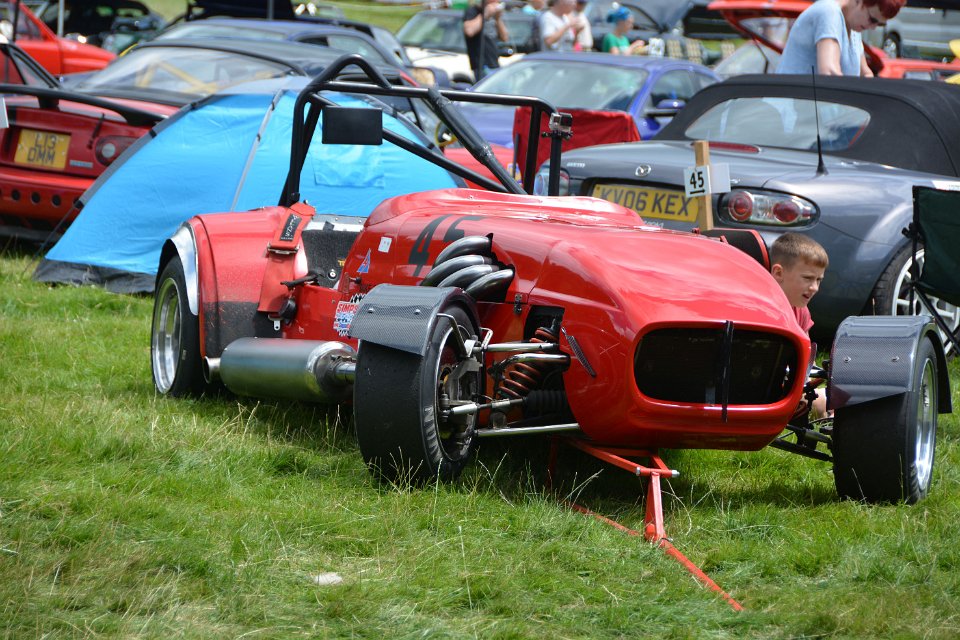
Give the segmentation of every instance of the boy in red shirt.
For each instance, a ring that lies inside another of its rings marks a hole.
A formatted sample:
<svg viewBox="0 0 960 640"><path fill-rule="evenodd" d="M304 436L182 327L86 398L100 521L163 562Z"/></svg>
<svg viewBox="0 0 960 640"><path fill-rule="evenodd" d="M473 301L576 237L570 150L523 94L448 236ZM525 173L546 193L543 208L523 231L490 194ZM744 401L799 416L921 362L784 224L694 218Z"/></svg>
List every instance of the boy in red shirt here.
<svg viewBox="0 0 960 640"><path fill-rule="evenodd" d="M771 273L783 290L793 308L798 324L807 334L814 323L809 312L808 305L813 296L817 293L829 261L826 252L820 244L807 236L798 233L791 232L781 235L773 244L770 251ZM818 396L813 405L813 414L822 416L826 414L826 400L822 389L818 389Z"/></svg>
<svg viewBox="0 0 960 640"><path fill-rule="evenodd" d="M808 332L814 324L807 307L811 299L818 291L829 261L826 252L820 244L807 236L798 233L790 232L782 235L773 243L770 253L771 273L780 285L793 308L801 328Z"/></svg>

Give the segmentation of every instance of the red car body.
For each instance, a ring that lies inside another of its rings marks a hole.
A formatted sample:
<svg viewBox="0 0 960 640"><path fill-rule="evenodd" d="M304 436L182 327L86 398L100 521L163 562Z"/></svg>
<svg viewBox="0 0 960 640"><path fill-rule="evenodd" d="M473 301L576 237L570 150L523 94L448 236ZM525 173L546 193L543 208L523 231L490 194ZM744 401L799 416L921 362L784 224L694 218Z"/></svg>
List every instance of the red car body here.
<svg viewBox="0 0 960 640"><path fill-rule="evenodd" d="M742 21L759 18L783 18L792 21L812 3L807 0L716 0L708 5L708 9L720 12L727 21L746 37L757 41L781 53L783 49L782 43L763 37L763 35L744 26ZM942 80L960 71L960 61L944 62L917 59L891 58L883 51L864 43L864 51L868 64L877 77L894 78L925 78Z"/></svg>
<svg viewBox="0 0 960 640"><path fill-rule="evenodd" d="M634 354L647 333L663 328L718 329L729 318L741 329L780 337L795 350L792 371L802 371L810 357L810 340L798 326L779 286L758 263L733 247L702 236L665 231L639 223L634 212L604 201L587 198L544 199L471 190L445 190L397 197L383 202L368 219L349 252L336 288L308 285L295 289L295 301L301 312L275 336L293 339L350 341L337 331L341 315L377 284L417 285L446 244L443 237L492 234L497 258L514 266L517 276L502 303L479 303L480 321L502 341L521 341L531 308L564 305L564 329L577 340L594 370L593 375L583 366L573 366L563 375L571 409L584 432L593 442L644 447L705 447L752 450L764 447L779 434L797 406L804 381L797 375L774 403L728 407L724 421L720 405L658 400L644 395L634 382ZM255 318L270 257L263 250L291 214L286 208L272 207L252 212L196 216L188 222L196 240L203 357L217 358L231 341L258 334ZM301 248L287 280L306 276L307 261ZM574 355L568 343L563 350Z"/></svg>
<svg viewBox="0 0 960 640"><path fill-rule="evenodd" d="M162 115L151 118L145 111L143 119L130 122L111 109L65 100L59 100L55 106L44 106L44 100L28 96L16 96L6 98L10 127L0 131L0 207L5 224L20 228L19 235L44 237L60 224L71 222L79 212L73 207L80 196L122 152L148 131ZM161 114L166 115L175 109L160 108Z"/></svg>
<svg viewBox="0 0 960 640"><path fill-rule="evenodd" d="M58 36L22 3L19 4L20 18L17 26L16 44L34 58L50 73L56 76L100 70L116 58L115 54L95 46ZM11 3L4 3L8 5L5 9L8 19L12 17L15 10Z"/></svg>
<svg viewBox="0 0 960 640"><path fill-rule="evenodd" d="M332 81L339 69L351 63L376 76L358 56L344 56L302 90L295 109L290 166L279 205L238 213L201 214L190 218L164 243L159 260L151 340L151 364L156 391L169 396L200 394L218 382L239 395L352 404L359 449L372 474L391 482L453 480L468 461L477 438L564 433L566 442L651 480L647 524L653 539L663 539L658 476L672 473L655 454L659 448L760 449L768 445L832 463L841 496L877 501L919 501L929 487L937 412L951 411L944 352L929 317L848 318L837 333L830 371L811 365L812 346L779 284L770 276L767 250L759 233L732 229L679 232L646 225L629 208L590 197L535 196L529 168L522 188L496 160L492 152L448 99L527 106L548 114L551 157L557 156L572 120L538 99ZM307 147L322 117L324 144L378 145L387 141L492 191L452 187L384 199L369 215L327 212L301 200L301 178L316 179L317 168L303 172ZM497 177L498 184L382 128L376 108L341 108L322 94L326 90L424 98L476 160ZM824 381L837 418L808 422L805 410ZM555 168L546 178L548 194L560 191ZM640 467L630 457L648 457L654 466ZM537 156L534 136L528 160Z"/></svg>

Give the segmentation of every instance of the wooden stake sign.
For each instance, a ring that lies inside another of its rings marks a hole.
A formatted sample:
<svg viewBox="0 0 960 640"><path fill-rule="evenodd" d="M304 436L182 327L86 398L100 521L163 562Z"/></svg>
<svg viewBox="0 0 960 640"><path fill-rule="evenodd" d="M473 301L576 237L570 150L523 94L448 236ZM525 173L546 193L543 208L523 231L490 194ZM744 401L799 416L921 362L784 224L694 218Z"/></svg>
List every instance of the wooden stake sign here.
<svg viewBox="0 0 960 640"><path fill-rule="evenodd" d="M698 210L697 225L701 231L708 231L713 229L712 194L730 191L729 166L725 164L711 166L710 162L708 141L694 141L695 160L696 166L684 170L685 197L696 199L699 205Z"/></svg>

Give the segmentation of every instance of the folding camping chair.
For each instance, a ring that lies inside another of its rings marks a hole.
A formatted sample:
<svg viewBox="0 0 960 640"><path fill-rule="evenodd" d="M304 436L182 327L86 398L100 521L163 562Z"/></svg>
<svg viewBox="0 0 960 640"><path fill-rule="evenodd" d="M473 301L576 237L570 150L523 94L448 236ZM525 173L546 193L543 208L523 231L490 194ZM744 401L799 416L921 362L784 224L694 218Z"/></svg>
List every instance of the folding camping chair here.
<svg viewBox="0 0 960 640"><path fill-rule="evenodd" d="M909 282L912 309L915 295L930 314L943 334L953 345L956 352L960 353L960 338L943 318L934 297L948 304L960 306L960 254L955 250L960 243L960 191L948 191L925 187L914 186L914 213L912 225L904 232L912 241L913 260ZM922 265L918 258L922 243L923 254Z"/></svg>

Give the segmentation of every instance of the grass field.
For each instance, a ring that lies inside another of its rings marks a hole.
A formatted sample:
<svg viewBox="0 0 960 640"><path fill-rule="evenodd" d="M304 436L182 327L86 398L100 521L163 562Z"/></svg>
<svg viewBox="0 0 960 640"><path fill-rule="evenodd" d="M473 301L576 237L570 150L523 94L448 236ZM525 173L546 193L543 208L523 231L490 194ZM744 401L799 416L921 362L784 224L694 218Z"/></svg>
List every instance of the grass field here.
<svg viewBox="0 0 960 640"><path fill-rule="evenodd" d="M960 636L960 427L955 417L942 417L932 495L917 506L868 506L836 500L829 466L773 450L751 453L675 451L664 456L682 475L667 484L666 524L675 544L747 608L740 614L694 581L676 562L642 541L567 509L542 487L545 445L537 440L485 446L459 483L412 490L379 486L368 476L355 445L348 411L223 397L188 401L157 398L152 388L148 358L150 298L112 295L96 288L49 287L30 281L31 255L20 247L7 247L0 260L0 637L244 638L345 637L378 638L955 638ZM563 454L564 489L588 506L637 530L643 521L640 484L626 473ZM960 377L953 363L954 403ZM335 573L343 582L326 584Z"/></svg>
<svg viewBox="0 0 960 640"><path fill-rule="evenodd" d="M420 10L422 6L415 3L408 5L390 5L358 0L351 2L343 2L336 0L321 0L326 4L332 4L340 6L347 18L381 25L395 32L412 14ZM186 0L146 0L146 4L166 18L171 19L183 13L186 7Z"/></svg>

